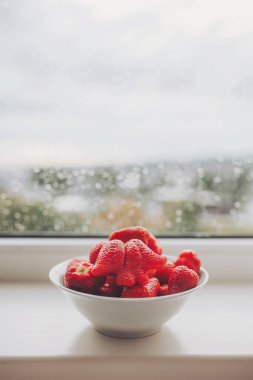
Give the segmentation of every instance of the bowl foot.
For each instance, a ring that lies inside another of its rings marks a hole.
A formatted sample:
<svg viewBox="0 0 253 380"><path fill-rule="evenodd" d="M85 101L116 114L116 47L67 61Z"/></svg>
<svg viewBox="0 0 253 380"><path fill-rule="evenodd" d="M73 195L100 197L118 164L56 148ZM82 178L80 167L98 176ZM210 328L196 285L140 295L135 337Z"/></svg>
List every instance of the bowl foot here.
<svg viewBox="0 0 253 380"><path fill-rule="evenodd" d="M142 332L127 332L115 331L100 329L95 328L95 330L101 334L112 337L116 338L127 339L133 339L147 337L155 334L159 332L160 330L160 329Z"/></svg>

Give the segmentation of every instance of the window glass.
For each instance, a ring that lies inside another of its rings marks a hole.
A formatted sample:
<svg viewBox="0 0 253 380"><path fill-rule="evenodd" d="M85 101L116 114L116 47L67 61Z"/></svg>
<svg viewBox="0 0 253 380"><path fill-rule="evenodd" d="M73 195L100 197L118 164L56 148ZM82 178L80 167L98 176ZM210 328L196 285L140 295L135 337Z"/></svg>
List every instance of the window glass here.
<svg viewBox="0 0 253 380"><path fill-rule="evenodd" d="M143 0L131 1L107 0L37 0L11 0L0 3L0 234L93 235L107 234L113 229L133 225L143 225L160 235L199 236L216 235L253 235L253 111L253 5L251 1L211 0L205 1Z"/></svg>

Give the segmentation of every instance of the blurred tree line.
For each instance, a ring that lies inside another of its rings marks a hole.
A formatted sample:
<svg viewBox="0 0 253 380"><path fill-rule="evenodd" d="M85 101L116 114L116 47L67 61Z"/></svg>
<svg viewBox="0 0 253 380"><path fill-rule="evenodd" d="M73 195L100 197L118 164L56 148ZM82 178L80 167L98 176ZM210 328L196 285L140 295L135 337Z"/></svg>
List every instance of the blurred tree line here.
<svg viewBox="0 0 253 380"><path fill-rule="evenodd" d="M212 161L191 163L187 165L168 163L118 167L117 166L81 168L35 168L31 170L29 188L37 196L30 199L25 192L21 193L13 192L6 188L0 186L0 233L20 234L25 233L34 233L59 234L64 233L90 235L95 234L107 234L115 228L120 228L130 225L144 225L155 233L167 235L216 234L221 234L225 231L233 234L244 233L243 226L240 231L231 221L231 211L243 211L252 199L253 174L251 162L246 161L239 164L228 160L222 163ZM86 210L64 211L57 209L55 202L67 195L87 200L90 207ZM166 195L173 188L180 193L182 188L186 188L189 196L178 195L178 199L168 198L160 199L157 195L160 189L164 189ZM218 230L207 220L217 214L220 222Z"/></svg>

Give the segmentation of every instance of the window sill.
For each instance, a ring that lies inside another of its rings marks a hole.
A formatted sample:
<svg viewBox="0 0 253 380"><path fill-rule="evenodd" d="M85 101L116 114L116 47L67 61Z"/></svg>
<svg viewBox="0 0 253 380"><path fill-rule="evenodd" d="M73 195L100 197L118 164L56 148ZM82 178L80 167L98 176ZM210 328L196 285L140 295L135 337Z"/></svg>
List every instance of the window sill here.
<svg viewBox="0 0 253 380"><path fill-rule="evenodd" d="M37 380L58 378L65 379L118 379L119 375L121 380L132 378L149 380L158 375L160 380L168 379L168 373L173 380L190 378L207 380L215 378L230 379L252 379L253 367L253 348L252 344L253 328L252 321L253 305L250 301L253 293L253 283L235 284L210 284L194 295L182 311L157 334L150 337L133 340L124 340L107 337L97 333L87 321L75 311L60 292L49 283L20 283L2 283L0 289L2 311L0 359L0 372L3 379L32 379L36 375Z"/></svg>
<svg viewBox="0 0 253 380"><path fill-rule="evenodd" d="M32 280L47 280L49 270L56 264L64 260L81 255L88 255L90 249L95 243L102 239L82 238L0 238L0 280ZM193 238L171 239L160 239L160 243L164 249L164 253L175 257L181 250L189 248L194 249L198 252L204 267L208 270L211 282L218 281L252 281L253 277L253 238Z"/></svg>

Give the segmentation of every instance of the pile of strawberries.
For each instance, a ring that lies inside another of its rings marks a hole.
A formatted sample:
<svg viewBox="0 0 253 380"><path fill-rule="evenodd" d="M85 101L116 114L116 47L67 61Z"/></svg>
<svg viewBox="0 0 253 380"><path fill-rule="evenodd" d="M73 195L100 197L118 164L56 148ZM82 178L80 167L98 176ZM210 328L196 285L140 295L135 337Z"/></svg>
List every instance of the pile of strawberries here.
<svg viewBox="0 0 253 380"><path fill-rule="evenodd" d="M175 262L171 262L164 256L162 256L162 249L155 238L149 231L142 227L131 227L116 231L110 235L108 241L99 242L91 249L88 260L82 257L74 258L68 266L64 278L64 285L68 288L86 293L109 297L134 298L152 297L169 295L181 292L196 287L198 283L200 267L201 263L195 252L191 250L180 253Z"/></svg>

